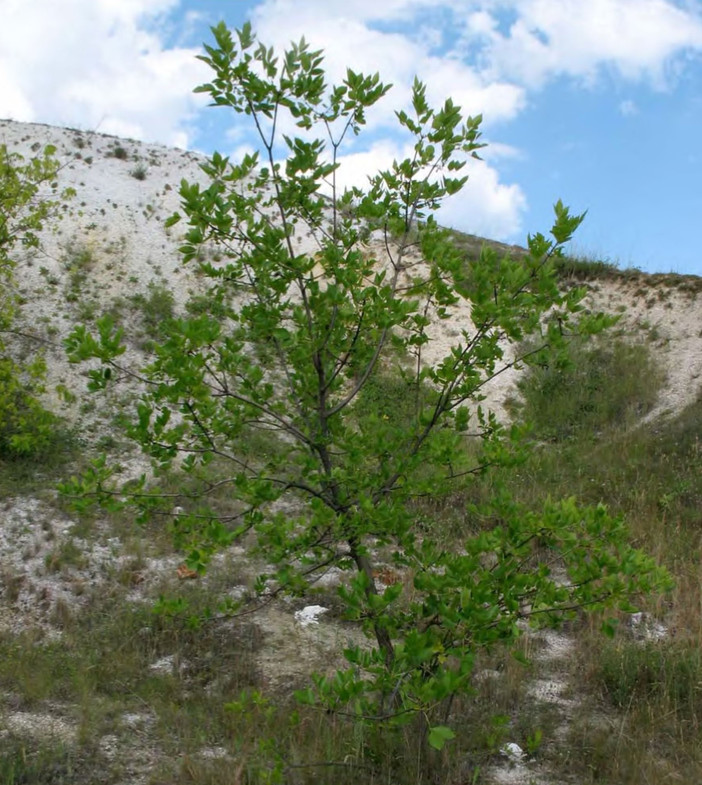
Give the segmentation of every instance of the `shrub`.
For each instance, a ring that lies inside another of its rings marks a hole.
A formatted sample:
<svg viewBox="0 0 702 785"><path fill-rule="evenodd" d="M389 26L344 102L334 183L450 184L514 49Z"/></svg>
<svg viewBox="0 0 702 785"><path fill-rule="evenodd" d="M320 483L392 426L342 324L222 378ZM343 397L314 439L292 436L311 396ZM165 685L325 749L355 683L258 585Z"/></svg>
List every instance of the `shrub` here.
<svg viewBox="0 0 702 785"><path fill-rule="evenodd" d="M526 258L514 259L486 247L470 272L471 326L464 325L444 357L432 365L421 361L430 319L447 320L465 294L457 285L464 271L464 258L431 216L442 200L463 188L466 159L479 148L479 118L465 118L450 99L437 110L428 105L424 84L414 81L411 112L398 112L399 125L414 138L413 155L371 178L368 189L340 193L334 178L343 137L361 132L366 112L389 90L378 78L348 71L342 84L327 89L321 55L300 42L279 58L255 41L248 24L234 35L221 23L203 59L215 72L213 82L198 88L213 100L251 118L260 135L261 151L234 165L217 152L203 167L210 185L181 183L182 208L189 224L181 250L185 263L198 263L219 303L239 302L225 322L205 312L166 322L151 364L130 373L146 383L129 434L162 470L180 470L191 483L180 495L147 485L146 476L120 488L105 457L61 487L84 510L97 499L112 509L134 503L143 520L183 505L172 528L192 570L204 570L214 552L250 532L270 568L255 582L258 596L306 595L332 566L348 575L338 590L345 619L358 625L372 642L343 650L349 667L318 676L297 698L372 723L394 727L411 724L436 749L454 736L448 725L454 696L469 693L476 652L499 645L515 646L520 620L555 625L581 608L628 607L632 596L667 584L666 574L647 556L628 545L625 525L600 507L579 507L574 500L546 501L538 511L527 510L500 492L490 502L493 525L449 546L426 536L416 517L416 501L495 466L514 467L524 452L519 428L506 429L478 406L484 384L523 358L504 360L503 339L519 345L530 335L542 346L563 347L565 330L585 336L599 332L610 320L581 314L582 291L559 292L553 261L582 220L558 201L550 239L534 234ZM116 358L125 353L120 331L105 317L94 334L78 325L66 342L71 361L99 360L89 372L91 390L100 391L122 372ZM252 430L277 437L279 449L249 457L246 436ZM208 243L237 250L218 262L198 260L201 248ZM299 253L294 233L311 233L319 253ZM403 578L385 586L377 578L383 559ZM382 235L381 252L364 246L375 229ZM569 579L557 580L550 567L558 558ZM215 490L226 495L225 511L210 503ZM276 129L287 123L302 130L276 138ZM418 245L425 261L419 266L409 254ZM392 409L379 399L392 393ZM331 199L322 193L330 181Z"/></svg>
<svg viewBox="0 0 702 785"><path fill-rule="evenodd" d="M119 160L127 160L129 157L128 151L121 145L117 144L111 150L108 154L109 155Z"/></svg>
<svg viewBox="0 0 702 785"><path fill-rule="evenodd" d="M23 366L13 359L8 351L7 341L15 337L13 323L21 304L15 290L13 250L17 244L26 247L37 247L39 243L38 233L47 219L60 214L59 201L41 197L41 188L48 185L54 193L57 187L55 179L59 167L53 156L56 148L46 147L43 154L25 162L22 156L9 152L5 145L0 145L0 350L3 355L0 361L0 455L7 457L27 456L42 453L52 441L52 433L57 419L43 409L37 396L43 391L44 365L40 356L30 363ZM74 195L72 190L64 190L59 197L64 199Z"/></svg>
<svg viewBox="0 0 702 785"><path fill-rule="evenodd" d="M167 322L173 318L175 300L172 292L164 286L152 282L148 284L147 294L139 293L131 297L131 301L140 311L140 315L145 332L152 337L161 334Z"/></svg>
<svg viewBox="0 0 702 785"><path fill-rule="evenodd" d="M146 179L148 172L148 167L144 163L140 162L130 171L131 176L140 181L142 181Z"/></svg>
<svg viewBox="0 0 702 785"><path fill-rule="evenodd" d="M560 358L547 358L543 365L531 367L517 384L521 400L513 401L513 411L522 419L532 424L536 438L549 441L563 441L582 435L592 435L616 428L625 428L636 422L655 405L663 377L647 346L616 340L594 344L575 340L570 346L566 354Z"/></svg>
<svg viewBox="0 0 702 785"><path fill-rule="evenodd" d="M38 456L46 452L54 442L54 436L58 423L58 418L43 408L37 396L43 389L44 366L40 359L29 366L22 368L10 358L0 358L0 458L11 459L28 456Z"/></svg>

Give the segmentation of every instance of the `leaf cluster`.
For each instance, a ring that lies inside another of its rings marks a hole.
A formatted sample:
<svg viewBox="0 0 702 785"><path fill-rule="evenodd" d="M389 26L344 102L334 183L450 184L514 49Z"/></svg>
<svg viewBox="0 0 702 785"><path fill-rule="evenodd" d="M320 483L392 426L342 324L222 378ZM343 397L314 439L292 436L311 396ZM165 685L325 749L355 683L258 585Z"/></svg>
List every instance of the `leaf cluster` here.
<svg viewBox="0 0 702 785"><path fill-rule="evenodd" d="M50 445L57 419L43 408L37 396L42 392L45 367L40 355L23 365L14 360L7 350L7 339L15 336L13 325L19 306L14 277L15 262L13 256L14 247L34 248L39 245L39 234L47 219L54 217L61 199L69 198L73 192L69 189L59 192L56 177L60 167L54 156L55 148L47 146L41 155L26 161L21 155L10 152L4 144L0 146L0 351L3 355L0 361L0 456L13 457L39 454ZM42 195L47 187L53 198Z"/></svg>

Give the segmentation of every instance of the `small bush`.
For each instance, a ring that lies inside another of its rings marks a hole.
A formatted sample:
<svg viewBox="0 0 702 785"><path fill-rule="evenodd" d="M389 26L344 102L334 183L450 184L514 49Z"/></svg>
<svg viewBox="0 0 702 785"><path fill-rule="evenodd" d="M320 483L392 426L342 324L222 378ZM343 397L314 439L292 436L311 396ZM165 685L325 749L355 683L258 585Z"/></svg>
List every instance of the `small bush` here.
<svg viewBox="0 0 702 785"><path fill-rule="evenodd" d="M567 366L563 367L553 364L546 367L533 367L518 383L521 401L513 402L513 408L520 419L532 423L536 437L546 441L563 441L585 434L601 433L611 429L626 427L652 409L662 382L662 374L655 364L646 346L629 344L621 340L615 340L609 343L600 345L571 344Z"/></svg>
<svg viewBox="0 0 702 785"><path fill-rule="evenodd" d="M555 260L555 267L560 278L573 278L579 280L591 280L596 279L615 280L641 276L640 271L635 269L622 270L617 265L607 261L582 257L575 257L565 255Z"/></svg>
<svg viewBox="0 0 702 785"><path fill-rule="evenodd" d="M361 421L369 420L373 422L381 421L388 421L409 425L416 416L418 391L416 384L403 378L398 374L381 371L370 377L359 395L355 410L357 418ZM419 395L426 391L420 388Z"/></svg>
<svg viewBox="0 0 702 785"><path fill-rule="evenodd" d="M108 155L109 155L120 160L127 160L129 156L128 151L124 147L120 145L115 145L112 149Z"/></svg>
<svg viewBox="0 0 702 785"><path fill-rule="evenodd" d="M59 421L57 417L44 409L36 396L41 392L41 381L43 374L43 363L36 361L29 369L21 370L12 359L6 357L0 360L0 458L13 459L24 457L37 457L47 452L54 442L56 427Z"/></svg>
<svg viewBox="0 0 702 785"><path fill-rule="evenodd" d="M69 275L68 287L75 300L82 289L87 280L88 274L95 262L95 255L92 247L84 243L78 242L69 244L66 248L64 253L63 264Z"/></svg>
<svg viewBox="0 0 702 785"><path fill-rule="evenodd" d="M148 168L145 164L140 162L130 171L131 176L140 181L142 181L146 179L148 172Z"/></svg>
<svg viewBox="0 0 702 785"><path fill-rule="evenodd" d="M195 295L186 303L186 311L194 316L205 314L210 315L221 320L228 318L231 314L231 307L223 301L222 297L211 296L207 294Z"/></svg>
<svg viewBox="0 0 702 785"><path fill-rule="evenodd" d="M140 310L142 323L145 333L151 337L159 335L165 323L173 318L175 301L172 292L164 286L153 282L148 285L147 294L140 293L135 295L131 298L132 303Z"/></svg>

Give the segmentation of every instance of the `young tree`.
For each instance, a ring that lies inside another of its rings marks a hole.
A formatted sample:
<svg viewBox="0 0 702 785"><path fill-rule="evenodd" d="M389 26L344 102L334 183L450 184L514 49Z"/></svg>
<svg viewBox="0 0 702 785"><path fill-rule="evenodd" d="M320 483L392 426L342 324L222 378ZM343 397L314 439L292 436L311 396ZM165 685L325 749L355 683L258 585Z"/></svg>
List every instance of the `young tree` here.
<svg viewBox="0 0 702 785"><path fill-rule="evenodd" d="M500 493L458 545L446 545L424 500L455 489L489 468L517 463L522 448L518 428L506 428L478 405L486 382L530 357L507 357L504 346L538 338L538 350L563 347L569 333L594 334L607 324L605 316L584 315L581 290L559 291L553 261L581 221L558 202L551 240L539 234L529 238L529 255L515 260L485 248L477 261L465 261L431 215L445 198L460 191L467 179L461 170L479 148L479 117L465 119L450 99L438 111L429 106L423 83L414 82L411 112L398 112L398 122L413 139L412 155L371 178L367 189L340 190L337 182L342 144L363 127L367 111L390 89L379 78L348 71L341 85L327 86L320 53L299 42L279 57L255 40L248 25L234 35L221 23L202 58L214 71L213 81L198 88L219 105L252 121L262 148L235 164L216 152L203 168L211 180L206 188L183 181L180 192L188 227L181 253L209 280L210 311L170 321L151 363L137 373L145 385L130 434L159 468L176 468L189 476L189 491L165 495L147 481L116 488L105 458L63 488L67 494L113 504L134 503L145 515L177 509L175 534L193 568L204 569L212 552L251 530L274 571L258 579L259 594L287 592L302 596L332 566L349 573L339 590L348 617L364 626L370 645L344 651L350 667L316 683L303 697L336 708L352 706L359 717L400 722L418 714L426 718L430 743L439 748L451 734L438 710L469 685L476 650L518 638L521 620L560 622L581 608L628 607L631 596L659 585L664 577L648 557L627 545L624 524L601 507L580 509L573 500L547 502L540 513L524 509ZM78 326L66 344L72 361L101 360L90 373L93 390L122 374L120 330L103 318L97 336ZM440 362L424 362L431 321L452 319L452 305L469 300L472 320L455 326L460 335ZM378 559L390 561L403 580L386 586L378 581ZM371 394L384 384L393 387L398 399L374 404ZM215 245L223 261L202 261L202 245ZM300 238L314 239L314 252L301 252Z"/></svg>
<svg viewBox="0 0 702 785"><path fill-rule="evenodd" d="M41 156L37 156L26 162L21 155L8 151L6 145L0 145L0 456L28 455L42 450L51 442L56 418L42 407L37 395L42 392L45 367L41 355L37 353L29 364L19 365L7 352L7 338L18 335L13 328L19 305L14 274L15 265L12 254L17 245L27 248L39 247L38 233L47 219L55 214L60 200L73 196L69 188L59 193L56 178L60 166L54 157L55 148L47 146ZM41 193L44 188L50 189L51 199Z"/></svg>

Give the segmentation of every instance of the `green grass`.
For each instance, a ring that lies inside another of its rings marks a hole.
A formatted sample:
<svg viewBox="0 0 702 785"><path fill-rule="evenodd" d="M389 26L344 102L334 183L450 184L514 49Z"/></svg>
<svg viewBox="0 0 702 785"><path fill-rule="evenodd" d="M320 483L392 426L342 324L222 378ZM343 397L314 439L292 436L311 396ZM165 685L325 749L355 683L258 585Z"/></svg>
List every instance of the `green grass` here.
<svg viewBox="0 0 702 785"><path fill-rule="evenodd" d="M571 343L568 367L553 366L532 368L518 383L519 399L512 404L513 414L532 424L534 438L541 440L559 442L580 438L594 438L615 430L623 430L637 423L655 404L663 379L646 346L611 338L597 344Z"/></svg>
<svg viewBox="0 0 702 785"><path fill-rule="evenodd" d="M618 640L606 643L586 636L581 646L578 661L579 678L588 685L590 698L578 721L571 727L567 742L568 758L560 762L581 772L582 783L628 785L645 782L655 785L671 782L699 782L702 769L702 748L700 741L702 730L702 660L699 647L683 640L668 640L644 643L621 634Z"/></svg>
<svg viewBox="0 0 702 785"><path fill-rule="evenodd" d="M524 399L518 409L520 416L534 423L535 448L525 464L500 478L522 502L536 505L547 493L553 496L574 495L587 504L603 502L627 520L633 541L665 563L677 581L673 593L662 598L641 598L643 607L655 616L662 614L670 636L658 644L632 640L623 614L619 632L612 643L593 633L585 623L577 637L579 653L571 668L584 705L570 731L566 747L550 746L546 760L564 775L577 771L578 782L614 785L702 781L702 659L699 654L702 637L700 564L702 489L702 397L675 416L640 425L640 416L653 406L662 379L645 345L627 347L614 340L595 347L575 347L569 370L534 369L521 384ZM491 493L489 477L481 488L484 495Z"/></svg>
<svg viewBox="0 0 702 785"><path fill-rule="evenodd" d="M202 747L225 743L232 730L231 718L222 705L258 683L255 653L262 643L256 629L246 622L211 623L195 626L185 618L171 618L155 615L148 605L126 603L123 591L117 587L106 594L104 589L90 598L86 610L63 614L60 639L48 641L36 633L0 635L0 690L12 696L13 710L54 714L61 706L67 720L77 726L78 742L70 751L73 758L83 760L95 772L100 770L99 740L106 734L117 734L123 747L129 749L129 740L120 718L126 713L147 714L150 730L143 742L165 759L173 760L183 753L194 753ZM174 667L161 673L150 668L155 662L172 655ZM101 774L100 783L119 781L119 764L109 776ZM45 782L37 777L26 782Z"/></svg>
<svg viewBox="0 0 702 785"><path fill-rule="evenodd" d="M600 656L594 666L594 677L601 686L604 697L619 709L627 709L634 704L656 706L661 714L672 717L689 732L699 730L702 725L702 652L684 645L657 642L620 641L601 647Z"/></svg>
<svg viewBox="0 0 702 785"><path fill-rule="evenodd" d="M30 743L10 735L0 740L0 782L4 785L93 785L95 773L94 767L85 765L68 746L58 745Z"/></svg>

